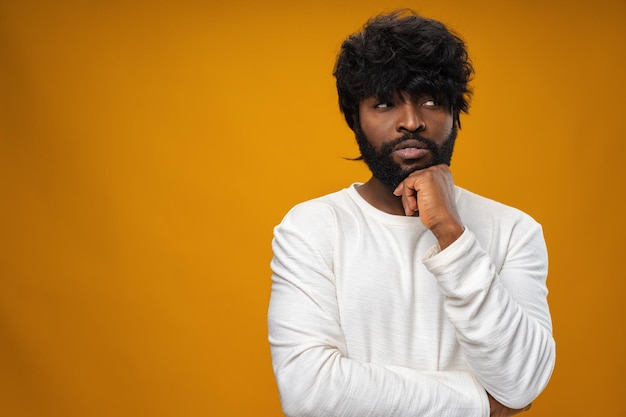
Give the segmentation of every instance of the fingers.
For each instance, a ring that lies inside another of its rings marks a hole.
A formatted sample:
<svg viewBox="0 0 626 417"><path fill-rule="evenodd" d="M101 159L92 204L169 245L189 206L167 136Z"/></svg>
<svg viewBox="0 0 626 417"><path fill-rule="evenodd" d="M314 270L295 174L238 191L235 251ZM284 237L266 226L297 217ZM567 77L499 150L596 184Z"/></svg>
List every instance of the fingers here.
<svg viewBox="0 0 626 417"><path fill-rule="evenodd" d="M412 216L419 215L422 224L433 232L441 248L445 248L453 242L463 233L464 229L456 208L454 183L448 165L440 164L410 173L394 191L395 195L401 198L402 205L406 216Z"/></svg>
<svg viewBox="0 0 626 417"><path fill-rule="evenodd" d="M418 191L415 186L416 186L416 182L410 182L405 185L406 179L394 190L393 194L400 197L402 202L405 213L405 215L409 216L413 216L418 211L418 207L417 196Z"/></svg>
<svg viewBox="0 0 626 417"><path fill-rule="evenodd" d="M446 182L446 177L450 174L447 165L438 165L413 172L398 185L394 191L394 195L400 196L406 216L413 216L419 209L420 211L426 207L419 208L420 205L424 206L427 201L427 205L433 207L439 204L435 200L439 200L445 192Z"/></svg>
<svg viewBox="0 0 626 417"><path fill-rule="evenodd" d="M408 216L413 216L414 214L419 212L417 199L417 195L413 195L406 195L403 199L403 205L405 210L405 214Z"/></svg>

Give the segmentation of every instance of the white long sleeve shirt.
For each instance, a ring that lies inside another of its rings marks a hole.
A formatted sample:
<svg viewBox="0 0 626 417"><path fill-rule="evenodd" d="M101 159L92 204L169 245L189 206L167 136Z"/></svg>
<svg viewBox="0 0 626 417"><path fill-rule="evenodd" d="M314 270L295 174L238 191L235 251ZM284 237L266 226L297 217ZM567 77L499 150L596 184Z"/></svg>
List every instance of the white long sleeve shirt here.
<svg viewBox="0 0 626 417"><path fill-rule="evenodd" d="M423 226L419 218L390 215L370 206L353 187L295 206L274 230L272 290L268 318L273 366L285 414L290 417L317 416L322 417L489 416L488 392L507 407L521 408L532 402L546 386L555 362L555 346L546 296L547 253L540 225L523 212L456 187L456 204L466 232L441 252L432 233Z"/></svg>

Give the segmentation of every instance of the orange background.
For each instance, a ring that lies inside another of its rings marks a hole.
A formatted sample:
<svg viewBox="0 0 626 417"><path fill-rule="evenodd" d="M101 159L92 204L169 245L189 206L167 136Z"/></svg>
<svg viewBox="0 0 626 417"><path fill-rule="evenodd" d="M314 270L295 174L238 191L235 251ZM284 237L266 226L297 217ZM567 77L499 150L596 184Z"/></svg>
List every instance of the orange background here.
<svg viewBox="0 0 626 417"><path fill-rule="evenodd" d="M626 3L622 0L570 1L440 1L324 0L312 2L210 1L0 1L0 416L281 416L280 407L271 369L265 319L269 293L272 228L293 204L368 179L362 164L341 159L358 155L354 141L337 108L332 68L340 42L373 14L406 5L448 24L466 38L477 73L471 115L464 118L452 166L457 184L527 211L543 224L550 254L550 298L558 352L556 369L550 385L526 416L626 415L624 289L626 139L623 130L626 90Z"/></svg>

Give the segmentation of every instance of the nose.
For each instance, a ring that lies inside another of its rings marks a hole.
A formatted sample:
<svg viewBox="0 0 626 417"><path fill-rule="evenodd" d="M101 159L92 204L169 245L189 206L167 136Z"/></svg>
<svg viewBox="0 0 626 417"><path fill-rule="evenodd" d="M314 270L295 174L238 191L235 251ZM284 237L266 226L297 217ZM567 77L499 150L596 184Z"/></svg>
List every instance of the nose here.
<svg viewBox="0 0 626 417"><path fill-rule="evenodd" d="M422 131L425 127L425 123L419 110L417 105L412 102L408 100L402 103L398 121L397 130L400 131L407 131L411 132Z"/></svg>

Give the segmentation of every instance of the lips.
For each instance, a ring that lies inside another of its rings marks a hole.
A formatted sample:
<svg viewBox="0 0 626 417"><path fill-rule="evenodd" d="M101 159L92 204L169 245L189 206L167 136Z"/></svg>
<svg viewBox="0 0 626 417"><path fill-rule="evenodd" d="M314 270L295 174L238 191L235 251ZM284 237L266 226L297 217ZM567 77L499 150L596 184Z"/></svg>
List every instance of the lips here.
<svg viewBox="0 0 626 417"><path fill-rule="evenodd" d="M426 155L430 152L426 144L418 140L412 139L407 139L399 144L393 149L392 153L403 159L418 159Z"/></svg>

